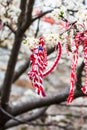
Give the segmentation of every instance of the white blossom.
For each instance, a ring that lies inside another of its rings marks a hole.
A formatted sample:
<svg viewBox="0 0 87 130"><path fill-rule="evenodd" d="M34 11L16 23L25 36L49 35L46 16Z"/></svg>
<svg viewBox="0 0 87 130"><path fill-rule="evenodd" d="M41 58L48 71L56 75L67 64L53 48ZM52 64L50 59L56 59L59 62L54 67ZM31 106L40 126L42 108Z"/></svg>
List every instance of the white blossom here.
<svg viewBox="0 0 87 130"><path fill-rule="evenodd" d="M75 16L76 16L78 23L78 24L82 25L81 24L84 26L85 25L86 30L87 28L87 9L82 9L80 10L79 10ZM81 26L80 25L80 27L81 27Z"/></svg>
<svg viewBox="0 0 87 130"><path fill-rule="evenodd" d="M20 13L21 12L20 9L13 5L11 5L8 7L8 11L7 12L9 17L12 18L13 22L17 23L17 20Z"/></svg>
<svg viewBox="0 0 87 130"><path fill-rule="evenodd" d="M46 45L50 46L48 47L52 47L56 45L57 45L57 44L59 40L59 35L57 34L44 34L43 37L44 35Z"/></svg>
<svg viewBox="0 0 87 130"><path fill-rule="evenodd" d="M39 41L39 40L33 37L29 37L31 38L27 37L23 42L24 44L28 44L29 48L32 49L36 46L38 45Z"/></svg>
<svg viewBox="0 0 87 130"><path fill-rule="evenodd" d="M78 0L78 2L75 0L64 0L64 3L67 9L76 10L81 9L83 6L83 2L82 4L83 1L82 0Z"/></svg>
<svg viewBox="0 0 87 130"><path fill-rule="evenodd" d="M61 18L61 14L65 19L67 16L67 11L66 7L62 6L60 6L60 7L53 10L52 13L53 18L54 18L58 23Z"/></svg>

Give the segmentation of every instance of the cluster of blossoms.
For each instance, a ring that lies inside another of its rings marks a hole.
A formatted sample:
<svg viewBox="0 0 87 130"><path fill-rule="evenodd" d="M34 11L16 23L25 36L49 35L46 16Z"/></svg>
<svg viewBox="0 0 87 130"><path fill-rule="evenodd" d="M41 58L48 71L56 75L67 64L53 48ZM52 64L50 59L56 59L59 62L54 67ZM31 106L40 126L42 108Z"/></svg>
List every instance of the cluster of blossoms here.
<svg viewBox="0 0 87 130"><path fill-rule="evenodd" d="M0 17L3 21L4 22L12 22L13 24L17 23L17 20L20 13L20 9L16 6L18 5L14 5L17 4L11 0L1 0L0 5L0 10L1 8L0 13Z"/></svg>
<svg viewBox="0 0 87 130"><path fill-rule="evenodd" d="M5 39L9 39L9 37L12 33L11 34L11 30L8 30L10 29L6 26L5 25L9 24L11 27L15 29L16 28L17 20L18 22L18 17L20 13L21 12L19 8L17 7L16 2L15 2L11 0L1 0L0 3L0 34L1 38L0 36L0 41L5 41Z"/></svg>
<svg viewBox="0 0 87 130"><path fill-rule="evenodd" d="M70 0L72 1L68 0L64 0L64 4L67 9L74 10L72 9L77 10L78 10L82 8L84 8L85 5L83 5L83 0L78 0L78 2L75 0Z"/></svg>
<svg viewBox="0 0 87 130"><path fill-rule="evenodd" d="M61 40L58 34L45 34L43 35L45 42L46 46L50 48L51 47L55 47L53 46L57 45L58 41L60 41ZM27 37L23 42L23 43L28 45L30 49L33 49L36 45L37 47L39 43L39 39L38 38L30 37L32 38Z"/></svg>

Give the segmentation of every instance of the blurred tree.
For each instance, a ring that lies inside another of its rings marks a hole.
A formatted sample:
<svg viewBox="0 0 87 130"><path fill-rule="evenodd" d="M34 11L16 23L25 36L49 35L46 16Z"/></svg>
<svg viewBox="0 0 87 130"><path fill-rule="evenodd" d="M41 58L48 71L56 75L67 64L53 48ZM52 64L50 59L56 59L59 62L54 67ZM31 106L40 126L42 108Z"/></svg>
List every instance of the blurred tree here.
<svg viewBox="0 0 87 130"><path fill-rule="evenodd" d="M48 22L50 24L58 24L62 26L63 24L63 28L68 28L67 27L67 25L63 23L56 21L48 15L45 15L50 13L56 8L59 1L57 0L54 3L52 8L52 3L46 2L48 3L48 7L46 11L42 11L46 9L36 12L37 13L33 15L35 6L35 2L37 2L37 0L21 0L17 3L20 3L20 9L15 7L17 6L15 5L14 5L12 0L8 0L6 1L2 1L0 4L1 11L0 14L0 28L1 32L0 34L4 34L2 35L1 36L1 42L8 38L9 39L12 33L14 34L14 38L13 45L9 59L8 64L3 83L1 87L0 94L0 130L4 130L4 129L19 125L24 123L25 124L29 124L26 122L29 122L35 120L44 114L48 106L52 105L53 104L59 104L63 102L67 99L69 91L69 88L66 89L61 92L56 93L58 94L50 95L42 99L36 99L32 101L29 100L29 101L17 103L14 107L14 105L10 106L9 103L10 95L11 91L12 83L20 77L25 71L29 66L29 58L15 73L15 68L17 61L17 59L19 52L23 39L27 36L26 31L28 31L31 25L37 20L38 20L38 27L36 30L35 36L37 36L37 34L39 30L40 19L42 18L43 24L45 23L43 22ZM79 89L78 85L79 83L81 87L82 82L81 80L83 68L84 68L84 63L82 62L77 71L77 79L75 92L74 97L76 98L84 95L80 89ZM83 1L81 1L80 5L75 3L77 6L78 7L73 9L73 6L75 5L70 4L70 5L65 1L64 5L68 8L67 10L71 16L75 16L74 13L79 11L80 6L81 4L82 7L83 5ZM24 113L30 111L37 108L39 109L39 111L31 115L26 116L22 119L19 117ZM54 50L54 48L48 50L48 54L52 53ZM64 22L68 22L67 21L63 16L62 19ZM74 21L70 23L70 27L71 25L73 26ZM62 1L60 1L58 9L62 3ZM46 1L47 0L43 1L40 2L44 2L43 5L45 5ZM3 36L5 36L4 32L6 32L6 37ZM60 8L61 15L62 17L62 13ZM70 1L73 3L74 0ZM66 29L64 30L66 33ZM50 10L48 9L49 7L50 9ZM56 6L55 4L56 2Z"/></svg>

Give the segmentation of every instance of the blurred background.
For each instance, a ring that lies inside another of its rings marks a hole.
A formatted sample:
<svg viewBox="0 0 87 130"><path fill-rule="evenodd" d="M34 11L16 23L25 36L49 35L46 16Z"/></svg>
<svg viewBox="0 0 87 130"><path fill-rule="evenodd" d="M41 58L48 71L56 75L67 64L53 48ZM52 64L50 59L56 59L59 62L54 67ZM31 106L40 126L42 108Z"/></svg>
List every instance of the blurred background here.
<svg viewBox="0 0 87 130"><path fill-rule="evenodd" d="M87 130L87 98L86 96L84 97L80 97L74 100L71 104L67 105L66 106L66 102L60 103L62 104L55 104L48 107L45 112L43 116L40 117L40 118L33 121L36 125L35 125L31 123L30 126L26 124L24 126L24 124L9 128L8 130L61 130ZM38 17L41 13L47 12L49 12L44 15L33 22L27 30L24 35L25 35L24 40L27 36L29 39L33 37L37 38L42 35L47 34L56 34L60 32L65 31L64 30L60 28L58 19L53 17L52 12L53 9L59 8L63 6L63 8L69 10L70 12L71 17L67 16L67 19L71 19L72 22L76 19L74 13L81 9L87 9L87 0L77 0L79 1L73 0L42 0L35 0L35 2L32 13L32 18ZM0 0L0 22L1 20L0 27L0 86L2 86L5 75L7 68L8 61L10 56L14 41L17 28L18 17L19 17L21 11L20 10L20 0ZM26 62L26 70L22 73L18 79L15 79L12 85L9 104L10 103L12 105L16 105L17 101L19 102L26 101L26 99L30 100L30 101L41 98L39 95L37 95L32 86L27 74L30 69L29 58L31 52L29 48L28 44L26 44L22 43L19 53L15 69L16 72L22 68L25 64ZM71 61L69 57L67 57L67 54L65 49L64 49L62 54L62 58L60 60L58 65L54 71L46 77L44 79L44 85L47 95L54 95L61 92L70 85L70 69ZM56 57L57 52L55 51L48 55L48 68L52 65ZM39 111L38 108L28 112L27 115ZM82 63L83 59L81 56L79 59L78 67ZM83 82L85 79L85 73L83 70L82 77ZM19 116L21 117L25 117L26 113L22 115ZM43 123L43 127L38 124ZM82 18L82 13L80 17L78 18ZM49 50L52 47L48 47ZM0 87L1 90L3 88L1 87Z"/></svg>

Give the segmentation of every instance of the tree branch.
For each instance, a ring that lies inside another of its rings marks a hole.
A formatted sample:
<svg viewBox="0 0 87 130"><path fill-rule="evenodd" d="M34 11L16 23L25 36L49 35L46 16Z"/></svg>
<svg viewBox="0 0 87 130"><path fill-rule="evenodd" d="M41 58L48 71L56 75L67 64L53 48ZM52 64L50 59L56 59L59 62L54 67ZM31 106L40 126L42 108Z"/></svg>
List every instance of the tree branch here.
<svg viewBox="0 0 87 130"><path fill-rule="evenodd" d="M9 99L11 87L12 81L13 76L16 63L18 54L21 44L22 39L25 32L21 31L21 29L22 29L20 25L22 24L23 20L22 18L24 17L22 16L25 6L26 2L25 4L25 0L21 0L20 7L22 11L21 12L20 16L19 17L18 24L18 28L16 33L14 42L10 58L8 63L7 70L6 72L4 81L2 86L1 101L1 102L2 107L4 104L4 107L7 106ZM33 9L33 5L32 3L32 7ZM29 11L32 12L32 11L33 10ZM33 0L29 0L31 1ZM30 18L31 20L31 17Z"/></svg>
<svg viewBox="0 0 87 130"><path fill-rule="evenodd" d="M31 26L32 21L31 23L32 19L32 16L33 6L35 2L35 0L29 0L27 8L27 13L26 14L25 21L22 26L22 30L25 31L26 31L26 30L29 26L30 24Z"/></svg>
<svg viewBox="0 0 87 130"><path fill-rule="evenodd" d="M35 33L35 37L37 37L39 30L40 19L38 19L37 28Z"/></svg>
<svg viewBox="0 0 87 130"><path fill-rule="evenodd" d="M54 104L58 104L62 102L66 101L67 98L69 94L69 88L68 88L64 90L61 91L63 92L60 92L57 94L46 96L46 97L41 99L40 97L40 99L36 98L34 99L36 100L30 100L32 101L28 100L30 101L15 103L18 105L12 106L12 114L16 116L17 115L19 115L23 113L33 109L38 108L45 106L48 106ZM75 99L77 97L83 96L85 95L81 92L83 91L77 90L75 90L75 97L74 95Z"/></svg>
<svg viewBox="0 0 87 130"><path fill-rule="evenodd" d="M50 10L49 10L40 14L40 15L34 18L33 18L31 22L33 22L38 19L39 19L45 15L52 12L54 10L52 9Z"/></svg>
<svg viewBox="0 0 87 130"><path fill-rule="evenodd" d="M47 109L47 107L42 108L38 109L38 112L36 112L31 115L29 115L23 118L17 117L16 119L19 121L11 120L6 123L4 128L6 129L7 128L14 127L12 126L17 126L21 124L28 124L29 126L28 122L32 121L42 116Z"/></svg>
<svg viewBox="0 0 87 130"><path fill-rule="evenodd" d="M12 29L14 28L6 22L5 24L4 22L4 26L7 26L11 31L12 32L15 34L16 34L16 30Z"/></svg>
<svg viewBox="0 0 87 130"><path fill-rule="evenodd" d="M13 81L11 82L14 82L26 71L29 66L30 61L29 58L28 58L25 63L18 68L18 71L15 72L13 77Z"/></svg>
<svg viewBox="0 0 87 130"><path fill-rule="evenodd" d="M21 28L23 23L24 23L25 18L25 14L26 8L27 0L21 0L20 6L21 12L21 13L18 19L18 27L20 27Z"/></svg>

